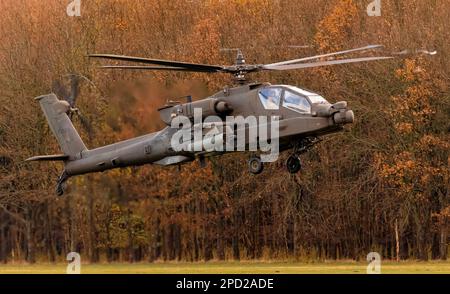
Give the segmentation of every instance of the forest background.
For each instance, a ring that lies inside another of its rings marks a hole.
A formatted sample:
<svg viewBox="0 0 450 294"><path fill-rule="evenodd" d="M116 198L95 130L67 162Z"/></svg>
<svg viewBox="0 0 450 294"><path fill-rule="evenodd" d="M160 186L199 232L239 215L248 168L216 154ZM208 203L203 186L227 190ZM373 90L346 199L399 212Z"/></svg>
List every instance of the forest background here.
<svg viewBox="0 0 450 294"><path fill-rule="evenodd" d="M81 17L70 17L65 13L69 1L0 0L0 262L61 262L69 251L78 251L91 262L178 260L186 261L244 259L296 260L361 259L373 250L390 259L447 259L450 222L449 170L450 64L450 0L382 0L381 16L367 16L368 0L144 0L82 0ZM277 163L267 165L264 173L257 176L247 173L247 154L228 155L210 160L204 169L196 162L178 167L163 168L151 165L77 177L69 180L69 192L62 197L55 196L54 187L62 166L58 164L30 164L23 161L32 155L61 153L34 97L50 92L52 82L69 73L83 74L92 82L82 82L78 106L91 123L91 129L84 128L75 116L74 122L86 144L91 148L155 131L164 126L156 110L169 98L192 94L195 100L214 93L231 82L228 75L100 70L85 55L89 53L110 53L215 64L231 64L236 56L220 48L242 48L248 63L267 63L367 45L382 44L392 51L414 48L435 49L439 54L431 58L416 56L406 59L278 73L260 73L252 75L254 80L296 85L318 92L332 102L347 100L356 115L356 122L341 133L330 136L303 157L303 172L289 176L284 167L285 153ZM291 45L309 45L305 48L292 48Z"/></svg>

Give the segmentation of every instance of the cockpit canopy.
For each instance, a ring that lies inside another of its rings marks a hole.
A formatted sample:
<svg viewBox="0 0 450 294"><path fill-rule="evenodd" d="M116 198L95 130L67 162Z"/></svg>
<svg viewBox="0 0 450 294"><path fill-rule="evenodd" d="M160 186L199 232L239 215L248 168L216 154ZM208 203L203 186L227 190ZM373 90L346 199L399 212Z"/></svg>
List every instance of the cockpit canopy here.
<svg viewBox="0 0 450 294"><path fill-rule="evenodd" d="M259 98L261 102L265 109L270 110L278 110L280 106L281 106L300 113L311 113L311 104L330 104L323 97L318 94L307 91L294 86L286 85L275 85L263 88L259 92Z"/></svg>

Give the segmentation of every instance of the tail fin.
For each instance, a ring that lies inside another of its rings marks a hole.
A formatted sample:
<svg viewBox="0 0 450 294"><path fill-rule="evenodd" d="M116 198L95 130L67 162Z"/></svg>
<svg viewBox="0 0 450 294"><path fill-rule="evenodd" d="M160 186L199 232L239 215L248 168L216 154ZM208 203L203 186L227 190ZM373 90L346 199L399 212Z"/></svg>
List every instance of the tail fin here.
<svg viewBox="0 0 450 294"><path fill-rule="evenodd" d="M50 127L58 142L65 156L66 155L72 157L87 149L68 116L67 113L70 109L70 106L68 102L62 100L58 100L55 94L51 94L42 96L34 98L39 102Z"/></svg>

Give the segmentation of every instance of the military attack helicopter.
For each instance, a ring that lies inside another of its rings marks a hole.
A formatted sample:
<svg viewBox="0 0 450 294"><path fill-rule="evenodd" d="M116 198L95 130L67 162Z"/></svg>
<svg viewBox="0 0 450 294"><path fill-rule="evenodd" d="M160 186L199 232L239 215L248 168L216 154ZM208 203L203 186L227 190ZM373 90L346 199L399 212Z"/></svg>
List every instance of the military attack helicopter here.
<svg viewBox="0 0 450 294"><path fill-rule="evenodd" d="M371 45L359 48L268 64L247 64L241 50L237 50L236 64L229 66L214 65L106 54L90 54L91 58L140 63L145 65L105 65L100 67L110 69L156 70L213 73L228 73L234 76L234 85L201 100L193 101L189 95L185 103L171 101L159 109L160 117L168 125L160 131L94 149L87 149L71 121L72 114L78 112L74 105L75 97L67 94L60 100L54 93L35 98L40 104L48 123L62 150L62 154L30 157L27 161L63 161L65 168L57 182L56 193L62 196L68 177L128 166L137 166L150 163L164 166L178 165L198 159L203 166L207 157L232 152L248 150L228 148L202 148L208 144L217 147L233 145L239 140L239 134L244 134L243 145L256 147L251 154L248 164L249 171L256 175L263 171L262 151L266 151L261 137L265 137L265 145L276 143L276 151L282 152L287 151L291 153L286 163L288 173L298 173L302 167L299 156L321 140L322 136L343 130L345 124L354 123L354 112L349 109L346 101L331 103L319 94L291 85L273 85L269 83L247 82L247 74L263 71L280 71L302 69L334 65L392 59L394 54L387 56L369 56L346 58L346 54L354 54L381 49L382 45ZM252 128L249 120L244 120L244 124L238 125L235 120L228 120L229 117L251 117L276 118L265 122L266 135L256 131L256 136L251 136ZM186 122L193 122L188 126L173 123L181 117ZM205 134L213 130L214 134L205 143ZM181 130L182 134L175 142L182 146L174 146L174 136L179 135ZM201 122L211 117L215 118L207 123ZM77 88L76 84L72 84L74 92ZM200 115L200 122L196 116Z"/></svg>

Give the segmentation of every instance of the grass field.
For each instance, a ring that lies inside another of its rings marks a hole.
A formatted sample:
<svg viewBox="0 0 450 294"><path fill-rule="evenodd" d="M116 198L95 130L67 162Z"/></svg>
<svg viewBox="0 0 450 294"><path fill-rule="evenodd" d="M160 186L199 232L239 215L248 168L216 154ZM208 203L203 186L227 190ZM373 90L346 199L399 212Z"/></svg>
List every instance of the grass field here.
<svg viewBox="0 0 450 294"><path fill-rule="evenodd" d="M347 262L298 263L292 262L218 262L196 263L181 263L145 263L127 264L123 263L105 264L82 264L81 273L90 274L204 274L230 274L234 273L239 274L279 274L366 274L367 263ZM450 262L414 262L408 261L399 263L393 262L383 262L381 268L381 272L385 274L450 274ZM20 264L9 264L7 265L0 265L0 274L62 274L66 273L66 264L38 264L32 265Z"/></svg>

